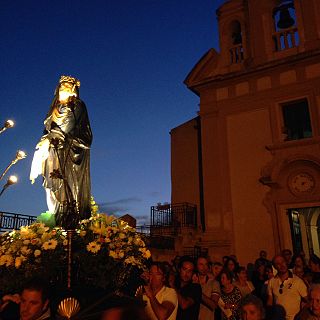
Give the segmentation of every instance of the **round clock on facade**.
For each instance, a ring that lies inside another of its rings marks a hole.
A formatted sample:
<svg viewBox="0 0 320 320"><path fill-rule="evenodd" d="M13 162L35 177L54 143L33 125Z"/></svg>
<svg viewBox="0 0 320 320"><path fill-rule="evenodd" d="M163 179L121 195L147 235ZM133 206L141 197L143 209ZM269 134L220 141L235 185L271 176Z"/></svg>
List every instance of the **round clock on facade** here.
<svg viewBox="0 0 320 320"><path fill-rule="evenodd" d="M292 175L289 179L289 186L292 192L297 193L305 193L310 192L314 189L315 185L315 180L313 176L308 173L297 173L299 174Z"/></svg>

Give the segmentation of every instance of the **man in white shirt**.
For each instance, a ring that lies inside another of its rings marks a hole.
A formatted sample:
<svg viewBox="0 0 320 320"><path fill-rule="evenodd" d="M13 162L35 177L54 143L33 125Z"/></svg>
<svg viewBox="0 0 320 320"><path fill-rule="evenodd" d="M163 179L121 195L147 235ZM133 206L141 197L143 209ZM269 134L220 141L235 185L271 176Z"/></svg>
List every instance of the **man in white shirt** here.
<svg viewBox="0 0 320 320"><path fill-rule="evenodd" d="M295 316L301 310L301 301L307 301L307 288L303 280L293 274L288 269L287 263L283 256L277 254L272 261L274 267L277 271L277 275L273 278L269 280L268 287L268 296L267 305L270 306L279 305L283 307L286 313L286 320L293 320Z"/></svg>
<svg viewBox="0 0 320 320"><path fill-rule="evenodd" d="M175 320L176 318L178 306L178 300L177 295L175 290L166 286L165 287L166 274L166 270L163 264L159 262L153 262L149 270L149 279L148 284L144 286L144 291L143 300L145 300L147 304L146 307L146 311L151 320Z"/></svg>

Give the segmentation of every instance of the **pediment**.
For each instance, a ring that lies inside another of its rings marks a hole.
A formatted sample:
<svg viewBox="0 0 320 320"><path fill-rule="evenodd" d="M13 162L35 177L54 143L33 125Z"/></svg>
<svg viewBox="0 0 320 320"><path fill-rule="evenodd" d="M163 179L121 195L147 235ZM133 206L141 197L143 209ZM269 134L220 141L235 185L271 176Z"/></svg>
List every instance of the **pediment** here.
<svg viewBox="0 0 320 320"><path fill-rule="evenodd" d="M184 81L188 88L192 89L195 85L199 84L213 77L216 73L219 59L220 55L219 54L215 49L211 48L210 50L205 53L203 57L199 60L189 73Z"/></svg>

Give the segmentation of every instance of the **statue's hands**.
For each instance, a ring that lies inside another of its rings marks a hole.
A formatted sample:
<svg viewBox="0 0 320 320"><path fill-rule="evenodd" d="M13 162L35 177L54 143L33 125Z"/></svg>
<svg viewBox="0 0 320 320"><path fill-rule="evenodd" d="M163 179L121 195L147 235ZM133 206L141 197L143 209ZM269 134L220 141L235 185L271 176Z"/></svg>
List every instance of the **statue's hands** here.
<svg viewBox="0 0 320 320"><path fill-rule="evenodd" d="M65 136L63 132L59 130L52 129L50 133L50 144L53 148L58 149L63 148L64 143L65 139Z"/></svg>

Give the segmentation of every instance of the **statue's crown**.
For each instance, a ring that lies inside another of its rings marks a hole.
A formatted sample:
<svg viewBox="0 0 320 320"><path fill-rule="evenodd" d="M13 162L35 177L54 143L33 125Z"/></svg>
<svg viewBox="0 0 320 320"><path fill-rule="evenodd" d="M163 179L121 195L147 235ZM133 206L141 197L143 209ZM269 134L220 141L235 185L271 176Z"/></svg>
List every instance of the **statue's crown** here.
<svg viewBox="0 0 320 320"><path fill-rule="evenodd" d="M78 87L79 89L80 85L80 81L77 79L73 77L69 76L62 75L60 78L59 82L60 84L66 82L70 83Z"/></svg>

